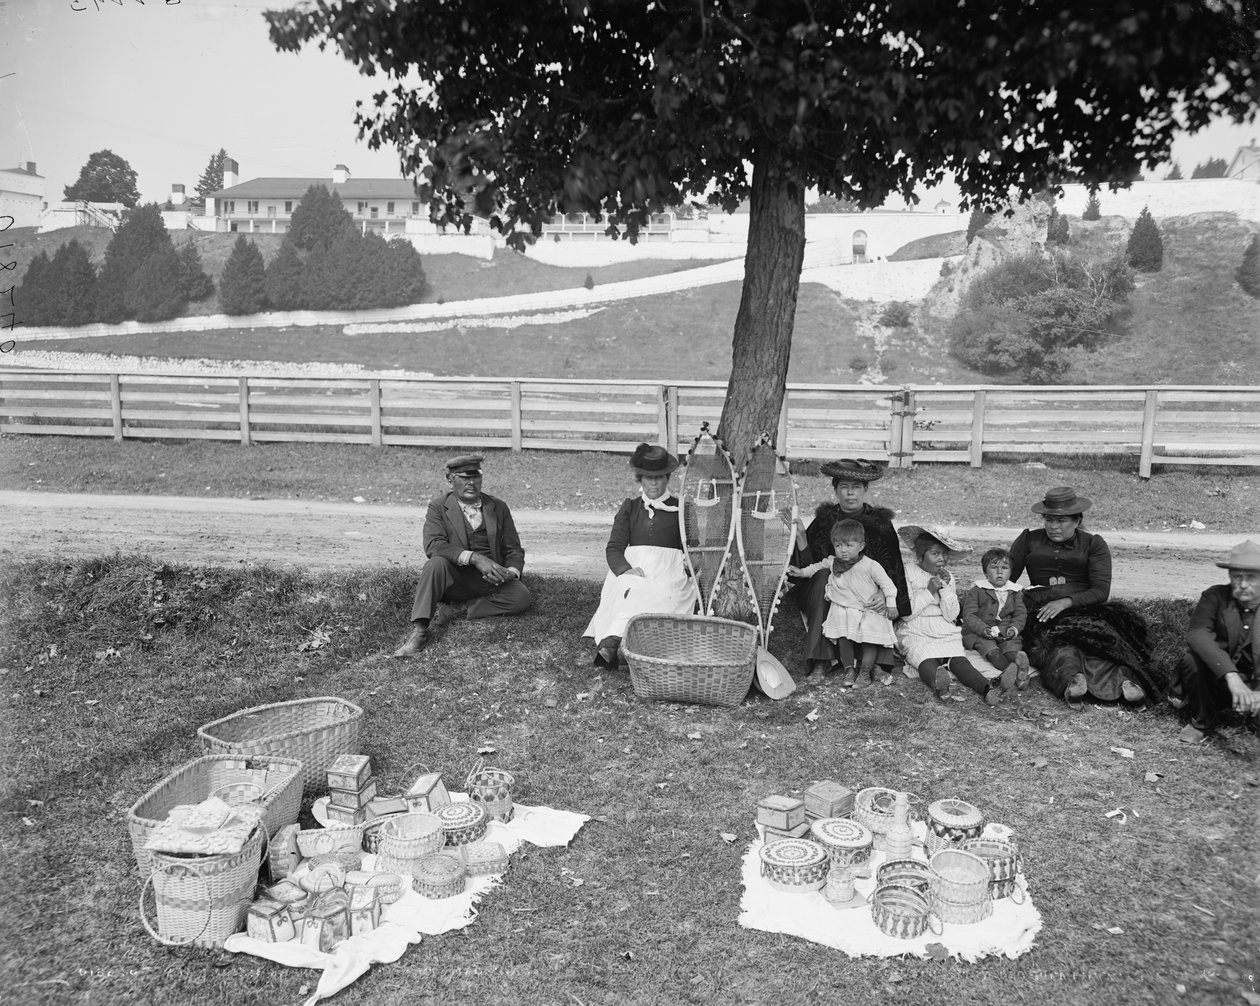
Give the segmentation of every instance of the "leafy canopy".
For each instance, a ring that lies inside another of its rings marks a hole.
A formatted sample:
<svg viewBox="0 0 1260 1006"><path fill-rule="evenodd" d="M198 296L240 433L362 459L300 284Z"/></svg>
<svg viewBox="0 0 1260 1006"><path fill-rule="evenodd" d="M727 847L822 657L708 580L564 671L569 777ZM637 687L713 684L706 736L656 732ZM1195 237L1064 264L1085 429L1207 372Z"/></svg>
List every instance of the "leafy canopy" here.
<svg viewBox="0 0 1260 1006"><path fill-rule="evenodd" d="M136 206L140 198L136 183L136 173L125 159L106 149L91 154L75 183L64 187L63 196L65 200L97 202L116 202L130 208Z"/></svg>
<svg viewBox="0 0 1260 1006"><path fill-rule="evenodd" d="M505 232L532 231L556 212L605 213L613 226L635 233L650 213L692 199L712 200L731 210L752 193L748 165L768 146L802 184L867 208L955 171L966 201L992 207L1006 203L1011 186L1026 193L1069 178L1095 183L1136 175L1140 165L1165 161L1178 121L1194 130L1220 112L1240 120L1254 113L1260 91L1256 70L1260 9L1250 0L1133 5L1129 0L1067 0L1057 4L963 0L946 7L928 0L881 3L709 0L645 3L469 0L371 4L347 0L321 0L297 10L267 13L272 40L282 50L333 44L365 73L387 81L356 119L373 144L397 146L405 174L423 173L436 219L467 226L471 208Z"/></svg>

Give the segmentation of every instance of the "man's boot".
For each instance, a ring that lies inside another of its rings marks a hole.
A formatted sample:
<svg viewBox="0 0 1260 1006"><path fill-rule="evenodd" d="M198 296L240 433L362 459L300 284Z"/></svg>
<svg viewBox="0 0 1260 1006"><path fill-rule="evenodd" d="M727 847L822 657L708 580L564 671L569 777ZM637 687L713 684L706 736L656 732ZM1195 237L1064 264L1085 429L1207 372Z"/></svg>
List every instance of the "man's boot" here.
<svg viewBox="0 0 1260 1006"><path fill-rule="evenodd" d="M429 631L426 625L417 622L413 624L410 634L400 647L393 654L393 658L407 658L419 653L429 641Z"/></svg>

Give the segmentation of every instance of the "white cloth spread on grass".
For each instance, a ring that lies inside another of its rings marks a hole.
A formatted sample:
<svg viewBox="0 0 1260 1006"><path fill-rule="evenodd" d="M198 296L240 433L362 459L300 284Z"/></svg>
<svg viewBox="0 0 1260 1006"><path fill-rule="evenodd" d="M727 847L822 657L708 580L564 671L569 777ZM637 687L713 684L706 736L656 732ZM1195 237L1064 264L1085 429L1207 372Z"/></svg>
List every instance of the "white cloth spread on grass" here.
<svg viewBox="0 0 1260 1006"><path fill-rule="evenodd" d="M942 945L948 954L971 963L988 956L1004 956L1012 960L1029 951L1042 927L1041 917L1027 893L1027 885L1022 873L1017 879L1026 896L1022 905L1008 898L995 901L992 916L975 924L943 924L940 936L927 929L920 938L908 940L887 936L874 924L869 905L845 910L832 907L820 892L786 893L774 889L761 875L761 841L753 841L743 859L742 876L744 887L739 924L745 928L797 936L844 952L852 957L931 956L927 948L932 944ZM868 900L873 892L875 869L886 860L883 852L873 852L869 878L856 878L855 889ZM923 859L923 848L916 847L912 858ZM917 824L916 833L922 838L923 824Z"/></svg>
<svg viewBox="0 0 1260 1006"><path fill-rule="evenodd" d="M380 926L370 933L351 937L327 955L298 941L271 943L240 933L230 936L223 946L229 951L246 953L292 967L315 968L323 972L312 995L304 1003L308 1006L332 996L366 972L372 964L394 962L424 935L434 935L466 927L476 920L476 905L483 895L501 882L501 875L467 877L463 893L445 899L428 899L412 891L408 882L403 896L394 904L383 906ZM489 822L485 839L499 843L510 856L525 842L542 847L567 846L590 817L573 812L515 804L512 822ZM327 797L319 799L311 809L319 824L326 824ZM369 855L364 858L364 869L371 869L376 857ZM453 802L467 800L466 794L452 793Z"/></svg>

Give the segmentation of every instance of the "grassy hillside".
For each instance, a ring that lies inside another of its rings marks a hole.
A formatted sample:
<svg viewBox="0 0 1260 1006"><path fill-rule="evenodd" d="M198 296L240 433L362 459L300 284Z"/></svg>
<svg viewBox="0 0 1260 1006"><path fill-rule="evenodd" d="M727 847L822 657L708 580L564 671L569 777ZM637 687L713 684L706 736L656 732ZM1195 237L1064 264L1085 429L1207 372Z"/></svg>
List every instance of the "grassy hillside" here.
<svg viewBox="0 0 1260 1006"><path fill-rule="evenodd" d="M732 283L611 305L582 318L545 317L525 326L517 319L490 319L487 326L454 324L442 331L347 337L338 327L117 337L40 343L21 341L20 349L168 357L354 363L373 369L405 369L444 375L727 379L731 334L740 294L739 284ZM1253 227L1228 214L1204 214L1159 222L1166 246L1163 271L1139 277L1122 334L1100 352L1081 358L1064 383L1250 383L1260 371L1260 302L1244 295L1232 278ZM916 315L908 329L880 327L878 306L849 302L823 286L807 284L801 288L789 379L793 381L851 383L868 374L898 382L994 383L949 356L944 323ZM461 256L428 256L424 261L436 296L449 301L487 295L570 288L581 284L588 270L552 268L511 253L500 253L489 263ZM1129 225L1115 216L1090 224L1071 216L1071 252L1093 259L1123 249ZM649 261L589 270L596 283L675 271L691 263ZM198 235L208 267L220 268L232 235ZM905 258L954 248L959 235L942 235L930 248L905 248L894 257Z"/></svg>
<svg viewBox="0 0 1260 1006"><path fill-rule="evenodd" d="M597 285L671 273L710 263L703 261L645 260L590 267L559 267L547 265L508 250L498 249L491 261L460 255L427 255L422 259L429 288L423 302L453 301L582 287L588 274ZM51 257L61 245L75 239L85 246L98 271L113 231L83 226L39 234L30 229L9 232L14 237L15 249L11 254L19 261L14 274L18 285L30 261L42 251ZM217 286L228 258L239 234L185 230L170 232L177 249L190 241L196 244L205 269ZM284 236L259 233L245 236L256 243L268 264L278 252ZM219 313L217 295L201 303L189 305L188 315L203 315Z"/></svg>

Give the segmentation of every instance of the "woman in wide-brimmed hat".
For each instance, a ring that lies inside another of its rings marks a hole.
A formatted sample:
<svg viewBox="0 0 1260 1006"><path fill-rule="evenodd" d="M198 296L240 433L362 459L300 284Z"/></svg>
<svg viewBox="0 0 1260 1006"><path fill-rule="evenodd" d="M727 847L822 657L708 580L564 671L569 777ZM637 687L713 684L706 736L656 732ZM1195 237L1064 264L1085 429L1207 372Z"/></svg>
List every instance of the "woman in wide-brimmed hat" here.
<svg viewBox="0 0 1260 1006"><path fill-rule="evenodd" d="M636 614L649 613L693 614L700 595L687 571L678 518L678 499L668 493L671 473L678 467L680 461L663 447L642 443L634 450L629 463L641 490L638 495L625 500L616 514L605 554L609 569L601 593L600 604L582 636L596 640L596 666L617 666L620 643L628 620Z"/></svg>
<svg viewBox="0 0 1260 1006"><path fill-rule="evenodd" d="M1101 700L1123 700L1134 703L1161 698L1166 682L1152 675L1147 623L1142 615L1126 603L1109 600L1112 575L1112 556L1104 538L1083 529L1083 515L1093 503L1070 487L1051 488L1031 509L1043 517L1043 529L1022 531L1010 548L1012 581L1026 571L1031 587L1023 593L1029 614L1024 634L1025 647L1046 688L1076 707L1088 693Z"/></svg>
<svg viewBox="0 0 1260 1006"><path fill-rule="evenodd" d="M832 480L833 500L820 504L807 529L802 522L797 529L797 548L792 561L793 566L804 567L824 559L833 553L829 532L838 520L855 519L864 526L866 538L864 554L879 564L897 587L897 610L892 617L904 617L910 613L910 603L906 588L906 576L896 533L891 522L894 511L867 503L868 486L882 477L885 467L883 463L859 459L843 459L823 464L819 472ZM835 646L822 632L830 607L825 594L829 574L822 570L806 580L796 580L794 588L795 601L807 622L806 658L811 683L821 683L826 672L840 657ZM876 657L882 680L895 659L892 648L884 647Z"/></svg>

